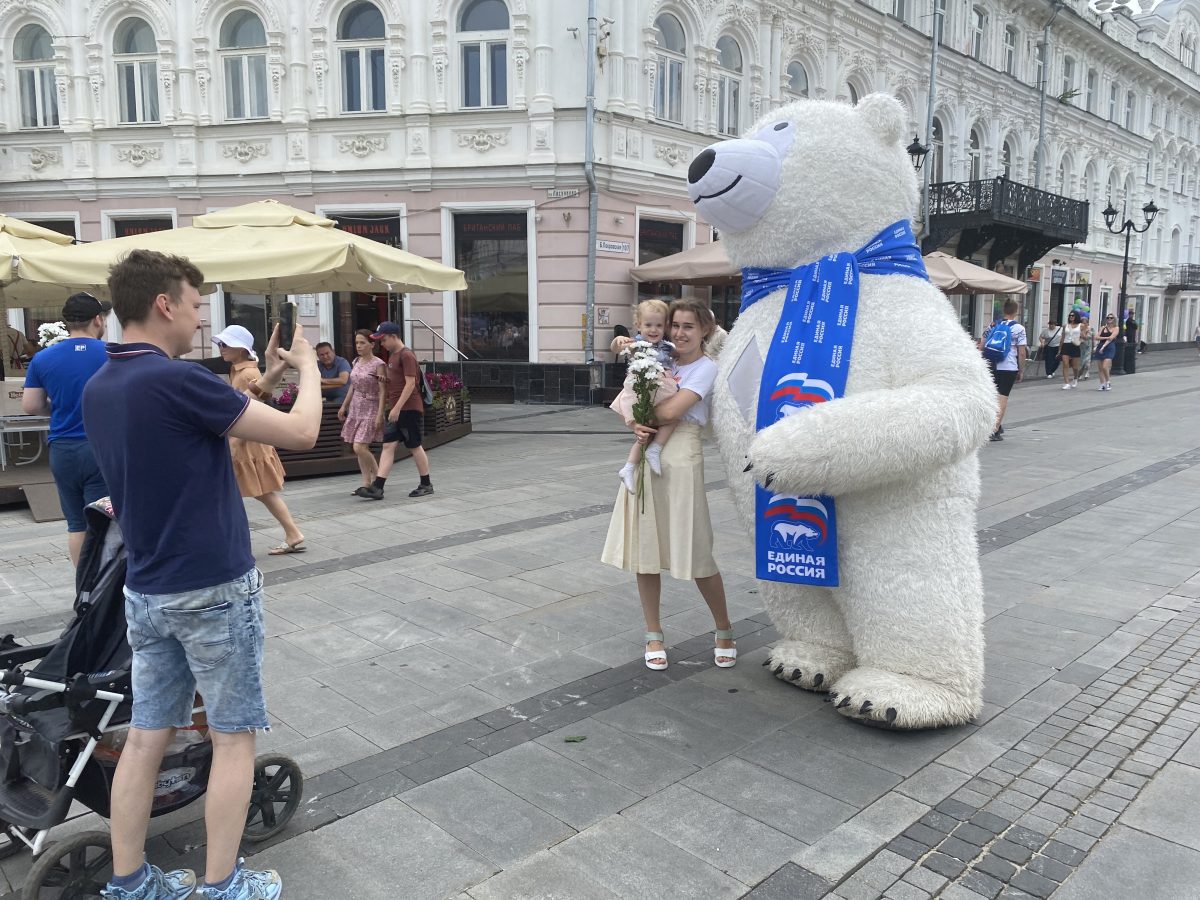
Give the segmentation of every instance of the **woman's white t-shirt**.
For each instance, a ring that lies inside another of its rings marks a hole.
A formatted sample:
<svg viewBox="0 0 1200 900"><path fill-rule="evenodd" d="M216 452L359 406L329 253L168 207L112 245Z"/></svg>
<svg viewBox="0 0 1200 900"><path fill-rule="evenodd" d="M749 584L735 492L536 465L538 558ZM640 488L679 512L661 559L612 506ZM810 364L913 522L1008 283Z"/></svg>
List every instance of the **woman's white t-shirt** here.
<svg viewBox="0 0 1200 900"><path fill-rule="evenodd" d="M707 424L711 408L711 395L718 369L716 362L702 354L696 361L686 365L677 365L675 371L680 390L686 389L699 395L701 399L690 407L681 417L680 422L689 422L702 426Z"/></svg>

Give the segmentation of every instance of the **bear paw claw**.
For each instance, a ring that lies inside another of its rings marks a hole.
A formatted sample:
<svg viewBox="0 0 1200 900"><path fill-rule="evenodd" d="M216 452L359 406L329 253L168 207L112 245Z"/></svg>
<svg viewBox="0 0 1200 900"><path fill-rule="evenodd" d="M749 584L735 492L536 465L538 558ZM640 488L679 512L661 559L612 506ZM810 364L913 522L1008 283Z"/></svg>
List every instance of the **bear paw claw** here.
<svg viewBox="0 0 1200 900"><path fill-rule="evenodd" d="M775 645L762 665L769 668L774 676L794 687L822 693L836 680L839 672L849 668L853 665L853 658L847 652L797 641L782 641Z"/></svg>

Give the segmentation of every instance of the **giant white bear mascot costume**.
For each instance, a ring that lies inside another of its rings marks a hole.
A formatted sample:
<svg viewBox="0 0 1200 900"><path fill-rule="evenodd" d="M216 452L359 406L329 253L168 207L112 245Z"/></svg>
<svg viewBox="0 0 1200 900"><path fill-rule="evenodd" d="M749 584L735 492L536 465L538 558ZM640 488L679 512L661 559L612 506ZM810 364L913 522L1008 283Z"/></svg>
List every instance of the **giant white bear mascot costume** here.
<svg viewBox="0 0 1200 900"><path fill-rule="evenodd" d="M743 139L723 141L704 150L689 167L689 193L700 214L718 229L731 260L744 270L742 311L722 350L714 402L714 425L737 507L755 539L756 569L770 614L782 637L767 661L776 676L807 690L826 691L839 713L869 724L914 729L966 723L980 712L983 674L982 587L975 530L979 481L977 452L996 422L997 394L985 365L944 296L928 282L909 225L919 202L915 173L902 143L905 111L891 96L873 93L855 105L801 100L765 116Z"/></svg>

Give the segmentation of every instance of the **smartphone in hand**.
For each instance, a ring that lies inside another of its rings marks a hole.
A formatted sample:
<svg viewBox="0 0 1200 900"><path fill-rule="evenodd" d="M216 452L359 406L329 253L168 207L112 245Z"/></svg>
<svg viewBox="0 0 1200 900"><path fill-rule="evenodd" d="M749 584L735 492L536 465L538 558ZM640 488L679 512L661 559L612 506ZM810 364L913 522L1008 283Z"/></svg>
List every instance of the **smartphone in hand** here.
<svg viewBox="0 0 1200 900"><path fill-rule="evenodd" d="M279 322L280 333L279 346L285 350L290 350L292 345L294 333L297 322L297 303L288 300L283 302L280 309Z"/></svg>

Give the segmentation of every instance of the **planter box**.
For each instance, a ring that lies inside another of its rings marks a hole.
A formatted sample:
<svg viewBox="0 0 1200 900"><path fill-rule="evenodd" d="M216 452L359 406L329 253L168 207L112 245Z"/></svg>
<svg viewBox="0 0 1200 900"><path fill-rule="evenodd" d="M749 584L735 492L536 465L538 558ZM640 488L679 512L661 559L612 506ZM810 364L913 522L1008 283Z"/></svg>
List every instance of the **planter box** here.
<svg viewBox="0 0 1200 900"><path fill-rule="evenodd" d="M436 434L471 422L471 401L466 391L452 393L444 392L435 394L435 405L426 407L424 417L424 432L428 435Z"/></svg>

